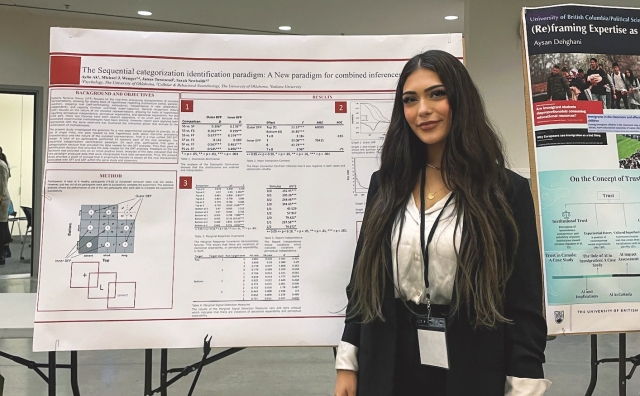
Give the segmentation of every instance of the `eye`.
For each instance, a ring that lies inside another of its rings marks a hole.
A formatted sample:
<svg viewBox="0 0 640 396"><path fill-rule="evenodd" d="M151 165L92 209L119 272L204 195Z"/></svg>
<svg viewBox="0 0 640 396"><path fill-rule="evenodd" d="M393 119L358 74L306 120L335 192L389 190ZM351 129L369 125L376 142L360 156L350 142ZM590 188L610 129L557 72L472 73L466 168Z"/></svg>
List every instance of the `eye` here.
<svg viewBox="0 0 640 396"><path fill-rule="evenodd" d="M416 98L412 96L406 96L402 98L402 101L404 104L408 104L416 101Z"/></svg>
<svg viewBox="0 0 640 396"><path fill-rule="evenodd" d="M437 98L435 99L447 97L447 94L445 89L437 89L433 91L432 91L430 96L433 98Z"/></svg>

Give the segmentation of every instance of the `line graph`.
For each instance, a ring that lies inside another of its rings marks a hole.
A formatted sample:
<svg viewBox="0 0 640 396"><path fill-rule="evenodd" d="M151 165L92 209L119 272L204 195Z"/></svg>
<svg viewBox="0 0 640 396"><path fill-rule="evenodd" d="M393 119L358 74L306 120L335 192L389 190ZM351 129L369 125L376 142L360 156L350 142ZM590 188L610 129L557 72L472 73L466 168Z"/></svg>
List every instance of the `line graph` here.
<svg viewBox="0 0 640 396"><path fill-rule="evenodd" d="M351 106L351 133L352 139L383 139L389 127L393 105L393 101L388 101L353 102Z"/></svg>
<svg viewBox="0 0 640 396"><path fill-rule="evenodd" d="M372 174L379 169L379 162L377 157L353 157L353 169L354 193L365 193L368 191L370 179Z"/></svg>

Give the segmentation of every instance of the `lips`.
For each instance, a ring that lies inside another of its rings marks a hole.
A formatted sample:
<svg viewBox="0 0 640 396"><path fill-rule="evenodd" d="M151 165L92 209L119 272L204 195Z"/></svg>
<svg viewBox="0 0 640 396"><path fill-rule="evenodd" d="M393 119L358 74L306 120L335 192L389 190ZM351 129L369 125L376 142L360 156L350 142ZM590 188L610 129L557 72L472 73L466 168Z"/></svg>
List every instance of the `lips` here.
<svg viewBox="0 0 640 396"><path fill-rule="evenodd" d="M423 131L427 131L432 129L436 127L440 122L441 121L427 121L419 124L418 125L419 128Z"/></svg>

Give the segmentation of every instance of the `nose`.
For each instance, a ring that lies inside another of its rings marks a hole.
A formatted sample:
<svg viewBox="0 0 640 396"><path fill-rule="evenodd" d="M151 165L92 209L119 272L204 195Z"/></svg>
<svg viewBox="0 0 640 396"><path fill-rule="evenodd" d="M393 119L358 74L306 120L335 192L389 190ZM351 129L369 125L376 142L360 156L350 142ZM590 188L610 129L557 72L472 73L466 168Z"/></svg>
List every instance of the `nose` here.
<svg viewBox="0 0 640 396"><path fill-rule="evenodd" d="M433 111L431 104L429 100L421 99L419 102L419 107L418 112L419 116L426 116L430 115Z"/></svg>

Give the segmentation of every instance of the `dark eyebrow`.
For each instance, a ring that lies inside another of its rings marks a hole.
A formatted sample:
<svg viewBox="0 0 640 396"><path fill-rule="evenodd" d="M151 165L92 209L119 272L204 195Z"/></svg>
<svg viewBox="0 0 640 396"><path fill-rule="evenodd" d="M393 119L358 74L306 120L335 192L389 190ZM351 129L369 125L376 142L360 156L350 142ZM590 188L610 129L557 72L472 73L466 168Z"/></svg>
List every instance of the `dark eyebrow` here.
<svg viewBox="0 0 640 396"><path fill-rule="evenodd" d="M443 88L444 86L444 84L440 84L429 87L423 91L426 93L427 93L438 88ZM406 91L402 93L404 94L402 95L412 94L416 94L416 92L412 91Z"/></svg>

